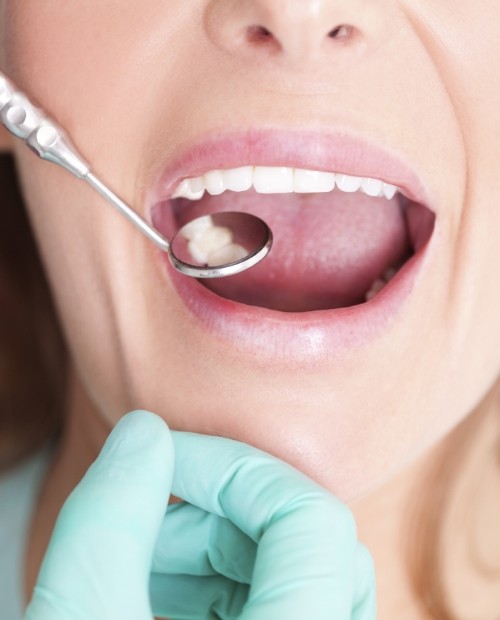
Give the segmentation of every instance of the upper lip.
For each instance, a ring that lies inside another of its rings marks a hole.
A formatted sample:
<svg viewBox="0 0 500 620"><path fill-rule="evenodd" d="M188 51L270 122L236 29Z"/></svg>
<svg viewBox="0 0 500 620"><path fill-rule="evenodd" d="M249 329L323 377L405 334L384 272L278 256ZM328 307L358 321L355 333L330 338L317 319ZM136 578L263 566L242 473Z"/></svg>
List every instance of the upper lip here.
<svg viewBox="0 0 500 620"><path fill-rule="evenodd" d="M396 186L409 199L431 208L433 201L429 187L408 160L396 150L383 147L371 140L352 132L304 131L272 128L236 132L212 131L203 138L184 146L174 160L168 163L150 189L147 200L150 206L169 199L183 179L199 176L210 170L235 168L248 165L279 166L339 172L355 176L375 178Z"/></svg>

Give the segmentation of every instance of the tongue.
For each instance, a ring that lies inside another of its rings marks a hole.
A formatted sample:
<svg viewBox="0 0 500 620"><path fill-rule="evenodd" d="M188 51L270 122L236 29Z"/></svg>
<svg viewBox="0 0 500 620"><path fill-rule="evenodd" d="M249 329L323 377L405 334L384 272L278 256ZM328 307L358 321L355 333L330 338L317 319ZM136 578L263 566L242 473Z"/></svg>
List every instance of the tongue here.
<svg viewBox="0 0 500 620"><path fill-rule="evenodd" d="M239 211L251 213L265 220L273 231L274 245L268 257L257 266L239 275L202 282L209 288L221 296L243 303L285 311L305 311L348 306L363 302L368 288L389 268L408 258L410 247L404 214L397 198L389 201L384 198L371 198L359 192L350 194L336 190L327 194L258 194L253 190L240 194L231 192L215 197L207 195L199 202L193 203L180 199L176 203L177 219L179 226L197 216L223 211Z"/></svg>

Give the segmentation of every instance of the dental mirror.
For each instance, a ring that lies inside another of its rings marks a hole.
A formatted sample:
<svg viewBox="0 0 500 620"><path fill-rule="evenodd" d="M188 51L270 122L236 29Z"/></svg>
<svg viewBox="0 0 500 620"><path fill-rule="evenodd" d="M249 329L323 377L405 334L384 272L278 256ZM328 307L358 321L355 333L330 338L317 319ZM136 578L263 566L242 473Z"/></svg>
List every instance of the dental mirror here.
<svg viewBox="0 0 500 620"><path fill-rule="evenodd" d="M90 166L77 151L62 128L31 102L4 74L0 72L0 120L9 132L22 140L41 158L61 166L78 178L85 181L162 250L167 253L173 267L185 275L197 278L218 278L233 275L252 267L266 257L272 246L272 232L264 221L250 214L235 212L219 213L200 217L182 227L170 241L151 226L120 198L100 179L91 170Z"/></svg>
<svg viewBox="0 0 500 620"><path fill-rule="evenodd" d="M186 275L198 278L210 278L227 276L239 273L242 265L246 269L255 265L266 256L272 246L272 233L264 221L248 213L234 212L221 212L215 214L198 217L185 225L175 234L170 243L169 256L174 267Z"/></svg>

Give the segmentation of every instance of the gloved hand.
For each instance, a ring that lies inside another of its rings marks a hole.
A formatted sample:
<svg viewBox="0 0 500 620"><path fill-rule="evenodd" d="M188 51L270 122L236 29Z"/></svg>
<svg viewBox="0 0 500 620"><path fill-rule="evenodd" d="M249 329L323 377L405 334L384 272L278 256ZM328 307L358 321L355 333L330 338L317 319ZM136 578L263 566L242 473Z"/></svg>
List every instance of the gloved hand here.
<svg viewBox="0 0 500 620"><path fill-rule="evenodd" d="M178 619L299 620L375 620L375 573L369 552L357 540L354 520L348 508L321 487L288 465L245 444L221 438L175 432L171 434L162 419L145 411L127 414L112 431L100 455L61 509L25 620L151 620L153 615ZM170 491L187 501L165 510Z"/></svg>

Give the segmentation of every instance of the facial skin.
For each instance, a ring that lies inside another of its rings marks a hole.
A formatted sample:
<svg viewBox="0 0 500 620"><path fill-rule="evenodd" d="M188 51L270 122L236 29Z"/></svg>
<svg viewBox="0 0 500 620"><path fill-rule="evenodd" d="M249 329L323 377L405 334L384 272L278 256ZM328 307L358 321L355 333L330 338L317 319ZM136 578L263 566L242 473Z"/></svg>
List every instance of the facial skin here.
<svg viewBox="0 0 500 620"><path fill-rule="evenodd" d="M162 415L172 428L228 436L257 446L297 466L347 502L354 503L404 471L476 407L498 376L500 364L500 291L498 284L500 205L498 138L500 131L500 74L493 59L500 57L500 41L496 33L500 10L497 0L483 0L480 12L471 0L372 1L238 0L129 0L124 10L122 0L89 0L76 4L50 0L3 1L0 67L58 119L99 174L146 218L146 193L164 166L187 144L207 133L240 128L325 129L352 128L406 155L435 196L436 230L430 261L395 328L347 353L335 352L318 363L304 350L304 364L239 350L205 330L187 310L158 261L157 250L82 183L15 144L26 201L52 285L79 380L96 416L107 429L129 410L142 407ZM257 47L240 36L252 24L262 25L276 37L270 45ZM355 36L342 43L326 37L339 24L353 25Z"/></svg>

